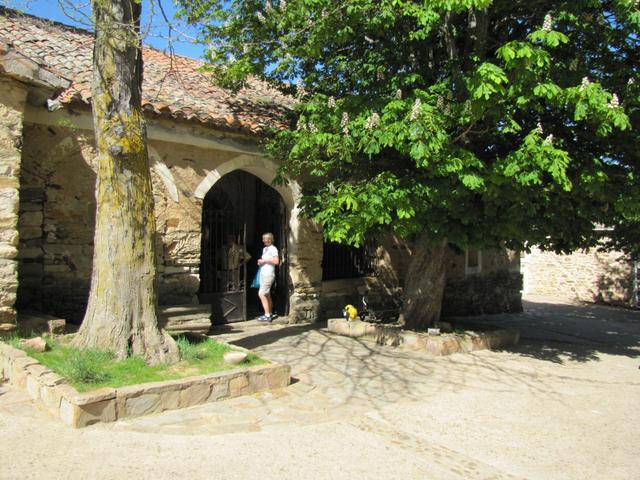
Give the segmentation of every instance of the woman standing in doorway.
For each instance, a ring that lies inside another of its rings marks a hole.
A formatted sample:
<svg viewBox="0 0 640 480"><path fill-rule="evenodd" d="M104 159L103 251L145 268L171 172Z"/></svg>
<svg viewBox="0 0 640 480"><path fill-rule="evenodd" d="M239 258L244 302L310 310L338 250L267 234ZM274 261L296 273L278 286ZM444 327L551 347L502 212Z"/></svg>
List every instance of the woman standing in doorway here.
<svg viewBox="0 0 640 480"><path fill-rule="evenodd" d="M262 235L262 239L264 246L261 257L257 262L260 267L260 283L258 295L265 313L259 317L259 321L270 322L274 319L272 311L273 305L270 291L275 279L275 266L279 265L278 249L273 244L274 237L272 233L267 232Z"/></svg>

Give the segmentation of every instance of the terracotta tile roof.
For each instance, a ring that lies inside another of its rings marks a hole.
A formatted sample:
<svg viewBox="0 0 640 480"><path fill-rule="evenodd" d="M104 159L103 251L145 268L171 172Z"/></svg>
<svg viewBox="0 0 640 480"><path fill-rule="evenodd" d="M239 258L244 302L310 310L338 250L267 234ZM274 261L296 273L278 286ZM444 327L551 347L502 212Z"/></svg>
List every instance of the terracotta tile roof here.
<svg viewBox="0 0 640 480"><path fill-rule="evenodd" d="M196 122L227 130L237 130L249 133L261 133L272 127L281 128L287 125L293 100L270 88L263 82L253 80L248 87L235 94L213 85L199 69L204 64L200 61L182 56L171 56L155 49L143 46L144 73L142 106L145 112L161 116ZM81 103L89 105L91 96L93 34L87 31L42 19L0 7L0 39L8 43L19 52L52 71L72 81L72 85L57 98L63 104Z"/></svg>

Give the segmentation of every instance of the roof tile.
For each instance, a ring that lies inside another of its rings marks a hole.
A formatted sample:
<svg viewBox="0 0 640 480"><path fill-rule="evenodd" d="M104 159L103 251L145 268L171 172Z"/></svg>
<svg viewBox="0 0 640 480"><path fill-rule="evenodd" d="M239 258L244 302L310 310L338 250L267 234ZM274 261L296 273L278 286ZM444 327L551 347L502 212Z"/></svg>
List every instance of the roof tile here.
<svg viewBox="0 0 640 480"><path fill-rule="evenodd" d="M294 100L271 88L264 82L254 79L250 81L248 87L236 93L214 86L201 67L205 64L198 60L166 53L147 47L143 47L144 74L143 79L143 110L158 115L198 122L221 128L244 131L248 133L263 133L270 128L285 128L289 123L290 113ZM23 54L57 74L73 81L71 86L59 96L60 103L90 103L91 94L93 34L87 31L42 19L0 7L0 38L6 41Z"/></svg>

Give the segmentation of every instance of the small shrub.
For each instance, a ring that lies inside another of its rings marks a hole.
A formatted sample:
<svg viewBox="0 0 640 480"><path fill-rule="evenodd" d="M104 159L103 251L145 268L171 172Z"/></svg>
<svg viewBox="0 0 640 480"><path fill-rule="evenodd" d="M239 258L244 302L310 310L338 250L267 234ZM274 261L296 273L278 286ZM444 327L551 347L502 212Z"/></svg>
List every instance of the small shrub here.
<svg viewBox="0 0 640 480"><path fill-rule="evenodd" d="M105 370L105 365L112 361L113 355L107 352L103 352L94 350L73 350L65 364L60 366L60 371L61 375L67 378L73 383L79 383L94 384L103 383L109 380L110 376Z"/></svg>
<svg viewBox="0 0 640 480"><path fill-rule="evenodd" d="M193 361L202 360L206 358L208 354L206 348L202 345L198 343L193 343L189 341L186 337L182 336L176 339L176 343L180 352L181 360L186 361Z"/></svg>

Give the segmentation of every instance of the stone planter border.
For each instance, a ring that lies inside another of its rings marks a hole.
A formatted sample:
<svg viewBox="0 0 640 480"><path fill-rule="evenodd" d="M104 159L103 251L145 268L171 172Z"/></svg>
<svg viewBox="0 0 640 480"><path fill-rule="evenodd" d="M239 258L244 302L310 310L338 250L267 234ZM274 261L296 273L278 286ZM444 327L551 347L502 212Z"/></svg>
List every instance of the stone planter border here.
<svg viewBox="0 0 640 480"><path fill-rule="evenodd" d="M519 331L506 329L475 333L430 335L419 332L404 331L399 326L375 324L358 320L348 321L342 318L328 319L328 330L333 333L350 337L374 341L379 344L393 346L422 351L434 356L447 355L455 353L464 353L476 350L487 349L496 349L516 345L519 340Z"/></svg>
<svg viewBox="0 0 640 480"><path fill-rule="evenodd" d="M111 422L124 418L135 417L169 410L189 407L209 402L285 387L290 384L290 365L273 363L168 381L148 383L117 388L106 388L80 393L61 377L43 366L24 352L0 341L0 376L16 387L27 390L33 400L40 403L53 415L71 427L78 428L101 422Z"/></svg>

